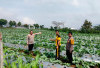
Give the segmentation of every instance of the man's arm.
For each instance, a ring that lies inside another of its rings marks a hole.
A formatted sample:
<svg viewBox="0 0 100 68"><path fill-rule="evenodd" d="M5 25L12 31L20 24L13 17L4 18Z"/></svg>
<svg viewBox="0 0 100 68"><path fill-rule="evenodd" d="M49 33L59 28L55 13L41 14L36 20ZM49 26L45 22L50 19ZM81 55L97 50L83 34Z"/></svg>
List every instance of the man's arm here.
<svg viewBox="0 0 100 68"><path fill-rule="evenodd" d="M71 39L71 46L70 53L72 53L72 47L74 44L74 39Z"/></svg>
<svg viewBox="0 0 100 68"><path fill-rule="evenodd" d="M35 35L40 34L42 33L40 32L38 33L34 33Z"/></svg>
<svg viewBox="0 0 100 68"><path fill-rule="evenodd" d="M74 45L74 39L71 39L71 45Z"/></svg>
<svg viewBox="0 0 100 68"><path fill-rule="evenodd" d="M56 41L56 39L50 39L50 41Z"/></svg>

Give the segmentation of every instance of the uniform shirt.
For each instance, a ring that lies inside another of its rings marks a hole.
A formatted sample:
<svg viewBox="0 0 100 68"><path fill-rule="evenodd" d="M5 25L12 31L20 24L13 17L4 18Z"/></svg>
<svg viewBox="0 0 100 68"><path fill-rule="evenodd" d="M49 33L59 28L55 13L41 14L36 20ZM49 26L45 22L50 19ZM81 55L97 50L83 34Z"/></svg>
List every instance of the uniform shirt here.
<svg viewBox="0 0 100 68"><path fill-rule="evenodd" d="M60 35L57 35L56 38L56 47L58 43L59 46L61 46L61 39ZM60 41L59 45L58 42L58 41Z"/></svg>
<svg viewBox="0 0 100 68"><path fill-rule="evenodd" d="M67 41L67 45L66 46L67 50L68 50L72 51L73 49L74 42L74 38L72 37L70 37Z"/></svg>
<svg viewBox="0 0 100 68"><path fill-rule="evenodd" d="M35 34L30 35L32 34L28 34L27 39L27 44L34 44L34 38Z"/></svg>

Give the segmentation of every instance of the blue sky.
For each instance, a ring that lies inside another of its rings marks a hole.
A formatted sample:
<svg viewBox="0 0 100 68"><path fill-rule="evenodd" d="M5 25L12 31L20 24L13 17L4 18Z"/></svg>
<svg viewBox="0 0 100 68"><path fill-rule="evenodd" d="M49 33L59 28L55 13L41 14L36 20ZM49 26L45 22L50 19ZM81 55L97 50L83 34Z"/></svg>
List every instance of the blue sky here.
<svg viewBox="0 0 100 68"><path fill-rule="evenodd" d="M65 22L65 27L67 27L79 29L82 25L83 24L85 19L86 19L92 22L93 25L97 25L100 24L100 18L99 20L100 16L100 0L0 0L0 18L3 18L9 20L21 21L24 25L25 23L29 24L33 24L36 23L46 25L44 26L48 27L52 25L52 21Z"/></svg>

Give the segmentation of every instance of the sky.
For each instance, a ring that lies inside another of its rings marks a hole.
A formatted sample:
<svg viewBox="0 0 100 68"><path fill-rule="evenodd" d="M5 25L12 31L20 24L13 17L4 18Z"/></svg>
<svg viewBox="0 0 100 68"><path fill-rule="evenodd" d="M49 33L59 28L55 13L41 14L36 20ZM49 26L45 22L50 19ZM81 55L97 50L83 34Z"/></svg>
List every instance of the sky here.
<svg viewBox="0 0 100 68"><path fill-rule="evenodd" d="M64 22L64 26L66 27L78 29L81 28L82 25L86 19L87 19L87 20L92 22L93 26L100 24L100 0L0 0L0 18L7 19L8 21L11 20L15 20L17 22L21 21L24 24L32 24L37 23L41 25L45 25L45 27L48 27L53 26L52 21L63 22Z"/></svg>

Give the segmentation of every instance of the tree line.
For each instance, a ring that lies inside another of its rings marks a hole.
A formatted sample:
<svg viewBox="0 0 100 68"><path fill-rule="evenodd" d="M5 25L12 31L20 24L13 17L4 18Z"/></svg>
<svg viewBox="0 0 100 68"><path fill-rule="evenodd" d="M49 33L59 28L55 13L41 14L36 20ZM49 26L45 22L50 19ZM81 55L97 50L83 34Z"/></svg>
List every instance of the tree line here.
<svg viewBox="0 0 100 68"><path fill-rule="evenodd" d="M25 24L21 25L23 24L20 22L17 23L16 21L10 21L12 20L8 21L5 19L0 19L0 27L3 27L8 24L10 28L11 27L23 27L28 28L30 25L30 28L40 29L53 30L58 30L64 32L71 31L75 32L88 33L100 33L100 24L96 26L94 26L91 24L93 23L87 20L85 20L83 24L79 30L73 29L66 27L60 28L60 25L64 25L64 23L53 21L54 26L50 26L50 28L45 28L44 25L35 24L31 25Z"/></svg>
<svg viewBox="0 0 100 68"><path fill-rule="evenodd" d="M75 29L73 29L66 27L62 28L56 27L52 27L51 25L50 30L54 30L58 29L60 31L65 32L70 31L74 32L87 33L100 33L100 24L96 26L94 26L91 24L93 23L87 20L85 20L83 24L79 30ZM57 24L57 23L56 22L56 24ZM58 24L59 26L59 23ZM55 24L55 26L56 26L56 25Z"/></svg>
<svg viewBox="0 0 100 68"><path fill-rule="evenodd" d="M28 28L30 26L32 29L34 27L36 29L40 29L38 28L43 29L44 27L44 25L34 24L33 25L23 24L20 22L17 23L16 21L10 21L12 20L8 21L5 19L0 19L0 27L5 27L7 24L8 22L9 27L23 27Z"/></svg>
<svg viewBox="0 0 100 68"><path fill-rule="evenodd" d="M2 27L6 25L8 22L9 24L9 27L16 26L14 27L18 26L21 26L21 22L16 23L16 21L12 21L10 20L9 22L5 19L0 19L0 27Z"/></svg>

